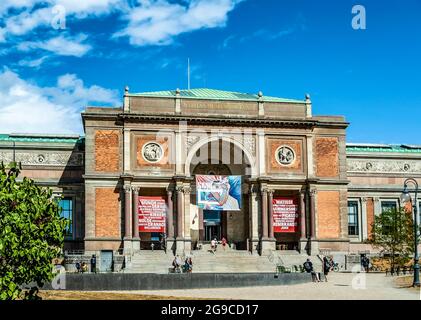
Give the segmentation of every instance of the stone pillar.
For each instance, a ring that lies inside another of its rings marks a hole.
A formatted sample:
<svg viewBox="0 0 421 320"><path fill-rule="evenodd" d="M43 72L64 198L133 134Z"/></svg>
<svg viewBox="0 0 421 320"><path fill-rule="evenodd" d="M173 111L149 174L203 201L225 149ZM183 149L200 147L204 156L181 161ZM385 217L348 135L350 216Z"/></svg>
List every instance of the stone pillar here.
<svg viewBox="0 0 421 320"><path fill-rule="evenodd" d="M300 253L302 253L306 252L307 248L307 242L308 244L307 238L308 238L307 234L306 211L306 204L305 206L306 200L306 192L301 190L300 195L300 240L299 247Z"/></svg>
<svg viewBox="0 0 421 320"><path fill-rule="evenodd" d="M124 204L124 216L125 224L124 245L124 251L130 253L132 248L131 243L132 238L131 219L132 214L131 211L131 186L129 185L125 185L124 188L125 201Z"/></svg>
<svg viewBox="0 0 421 320"><path fill-rule="evenodd" d="M174 252L175 250L175 243L174 220L173 199L173 192L172 190L168 188L167 191L167 235L166 244L167 250Z"/></svg>
<svg viewBox="0 0 421 320"><path fill-rule="evenodd" d="M132 187L132 201L133 199L132 206L133 236L132 242L133 248L133 250L140 250L140 244L139 227L138 206L139 191L139 187Z"/></svg>
<svg viewBox="0 0 421 320"><path fill-rule="evenodd" d="M310 252L311 255L315 255L319 254L317 238L316 231L316 195L317 191L315 189L311 189L309 194L310 198L310 211L311 231L311 236L310 234L311 239Z"/></svg>
<svg viewBox="0 0 421 320"><path fill-rule="evenodd" d="M173 211L173 207L172 190L168 189L167 192L167 229L168 227L167 234L167 239L173 239L174 237L174 226Z"/></svg>
<svg viewBox="0 0 421 320"><path fill-rule="evenodd" d="M268 224L268 195L269 191L266 187L262 187L261 190L261 196L262 218L262 228L261 249L261 254L269 252L267 251L275 250L275 245L276 243L274 238L269 239L268 232L269 231Z"/></svg>
<svg viewBox="0 0 421 320"><path fill-rule="evenodd" d="M258 225L259 227L258 206L258 197L259 195L258 190L258 186L255 184L249 184L249 197L250 201L249 208L249 220L250 224L249 233L250 237L249 242L249 249L253 254L257 254L260 250L259 245L259 232Z"/></svg>
<svg viewBox="0 0 421 320"><path fill-rule="evenodd" d="M269 215L269 237L270 239L274 239L273 219L273 198L274 190L269 190L268 193L268 197Z"/></svg>
<svg viewBox="0 0 421 320"><path fill-rule="evenodd" d="M262 188L261 191L261 198L262 218L262 240L264 240L268 239L268 191L266 188Z"/></svg>
<svg viewBox="0 0 421 320"><path fill-rule="evenodd" d="M176 237L176 251L181 254L184 253L184 241L183 237L184 213L184 191L182 186L177 186L176 188L177 200L177 218L176 227L177 225L176 232L177 230Z"/></svg>
<svg viewBox="0 0 421 320"><path fill-rule="evenodd" d="M184 186L183 190L184 198L183 204L184 202L183 210L184 208L183 217L183 227L184 247L184 251L186 252L190 252L191 250L191 233L190 235L191 227L191 222L193 217L191 216L190 207L190 203L191 187L189 186Z"/></svg>

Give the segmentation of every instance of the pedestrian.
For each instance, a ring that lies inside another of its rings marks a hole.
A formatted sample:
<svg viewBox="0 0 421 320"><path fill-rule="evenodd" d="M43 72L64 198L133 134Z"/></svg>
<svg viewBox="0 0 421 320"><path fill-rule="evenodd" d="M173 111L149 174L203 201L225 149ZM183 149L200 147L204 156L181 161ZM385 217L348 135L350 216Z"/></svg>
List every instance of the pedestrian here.
<svg viewBox="0 0 421 320"><path fill-rule="evenodd" d="M215 238L211 240L211 247L212 253L214 253L215 255L217 244L216 238Z"/></svg>
<svg viewBox="0 0 421 320"><path fill-rule="evenodd" d="M90 260L91 267L91 271L92 273L96 273L96 258L95 254L93 254Z"/></svg>
<svg viewBox="0 0 421 320"><path fill-rule="evenodd" d="M325 256L323 259L323 271L326 283L328 281L327 278L327 276L332 266L331 267L331 263L329 259Z"/></svg>
<svg viewBox="0 0 421 320"><path fill-rule="evenodd" d="M222 245L224 252L227 244L227 241L225 237L223 237L221 241L221 242Z"/></svg>
<svg viewBox="0 0 421 320"><path fill-rule="evenodd" d="M178 256L174 257L174 259L172 263L172 265L174 273L176 273L179 267L178 262Z"/></svg>
<svg viewBox="0 0 421 320"><path fill-rule="evenodd" d="M369 271L369 266L370 262L368 257L365 255L363 255L361 259L361 263L364 271L368 273Z"/></svg>
<svg viewBox="0 0 421 320"><path fill-rule="evenodd" d="M332 256L329 258L330 268L330 270L333 271L335 271L335 263Z"/></svg>
<svg viewBox="0 0 421 320"><path fill-rule="evenodd" d="M191 274L193 265L192 259L190 256L188 260L189 267L189 271Z"/></svg>
<svg viewBox="0 0 421 320"><path fill-rule="evenodd" d="M87 266L85 262L82 262L81 265L81 272L83 273L87 271Z"/></svg>
<svg viewBox="0 0 421 320"><path fill-rule="evenodd" d="M311 273L313 282L320 282L320 280L317 273L314 271L312 261L311 263L310 259L307 259L303 266L307 273Z"/></svg>
<svg viewBox="0 0 421 320"><path fill-rule="evenodd" d="M77 272L78 273L82 272L81 271L81 266L79 261L77 261L75 265Z"/></svg>

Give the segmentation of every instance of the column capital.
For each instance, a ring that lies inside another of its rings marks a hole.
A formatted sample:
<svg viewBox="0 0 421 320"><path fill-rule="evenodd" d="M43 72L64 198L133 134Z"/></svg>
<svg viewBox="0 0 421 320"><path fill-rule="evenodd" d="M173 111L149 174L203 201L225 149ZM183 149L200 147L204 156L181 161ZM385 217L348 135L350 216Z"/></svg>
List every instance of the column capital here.
<svg viewBox="0 0 421 320"><path fill-rule="evenodd" d="M177 193L184 192L184 187L179 185L180 186L177 186L174 188Z"/></svg>
<svg viewBox="0 0 421 320"><path fill-rule="evenodd" d="M185 186L182 188L182 192L187 195L190 195L192 191L192 188L189 186Z"/></svg>
<svg viewBox="0 0 421 320"><path fill-rule="evenodd" d="M267 187L263 186L260 188L260 192L263 194L265 194L266 192L266 194L270 192L270 189Z"/></svg>
<svg viewBox="0 0 421 320"><path fill-rule="evenodd" d="M123 188L125 192L125 193L129 193L133 190L132 189L131 185L124 185Z"/></svg>
<svg viewBox="0 0 421 320"><path fill-rule="evenodd" d="M309 191L309 195L313 197L317 194L317 189L310 189Z"/></svg>
<svg viewBox="0 0 421 320"><path fill-rule="evenodd" d="M368 198L366 197L361 197L361 201L363 202L367 202Z"/></svg>
<svg viewBox="0 0 421 320"><path fill-rule="evenodd" d="M132 186L131 188L132 192L138 193L140 189L140 187L136 186Z"/></svg>
<svg viewBox="0 0 421 320"><path fill-rule="evenodd" d="M274 189L267 189L267 192L269 196L274 196L272 195L276 192L275 191Z"/></svg>

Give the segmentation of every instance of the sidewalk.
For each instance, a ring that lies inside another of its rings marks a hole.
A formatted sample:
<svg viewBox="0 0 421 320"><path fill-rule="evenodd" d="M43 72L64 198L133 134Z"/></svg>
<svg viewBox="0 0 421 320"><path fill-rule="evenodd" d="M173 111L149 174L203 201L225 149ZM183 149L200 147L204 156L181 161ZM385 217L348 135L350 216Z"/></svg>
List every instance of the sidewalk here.
<svg viewBox="0 0 421 320"><path fill-rule="evenodd" d="M170 296L177 296L197 298L241 299L282 300L324 300L328 299L339 300L420 300L420 294L419 290L407 288L395 288L393 282L393 277L387 277L383 274L368 274L332 273L328 276L329 282L311 283L293 285L270 287L227 288L219 289L201 289L179 290L139 291L133 291L130 293Z"/></svg>

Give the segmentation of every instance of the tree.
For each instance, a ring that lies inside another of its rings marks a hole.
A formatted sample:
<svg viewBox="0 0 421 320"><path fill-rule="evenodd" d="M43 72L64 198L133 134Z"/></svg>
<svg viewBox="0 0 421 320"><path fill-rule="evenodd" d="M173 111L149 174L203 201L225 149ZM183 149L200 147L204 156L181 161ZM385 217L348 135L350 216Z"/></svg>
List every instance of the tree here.
<svg viewBox="0 0 421 320"><path fill-rule="evenodd" d="M387 210L376 216L372 225L372 233L369 242L375 247L381 249L381 253L389 254L391 267L393 268L397 265L401 265L407 263L414 251L414 244L413 221L411 213L402 208L398 210L396 209Z"/></svg>
<svg viewBox="0 0 421 320"><path fill-rule="evenodd" d="M57 201L53 198L51 189L37 186L32 179L25 178L21 181L17 181L20 171L15 162L7 168L0 162L0 300L9 299L38 299L38 288L53 279L53 259L59 256L63 246L65 229L68 221L60 216L60 209ZM32 288L27 286L33 282Z"/></svg>

